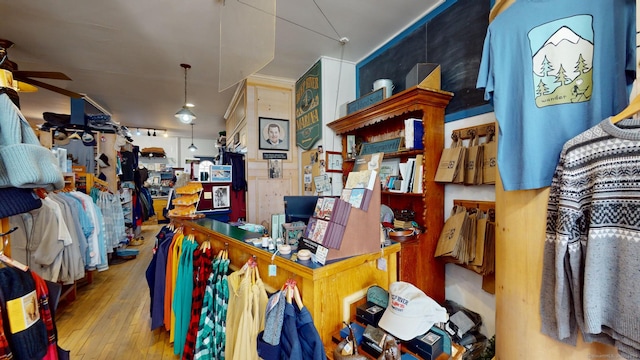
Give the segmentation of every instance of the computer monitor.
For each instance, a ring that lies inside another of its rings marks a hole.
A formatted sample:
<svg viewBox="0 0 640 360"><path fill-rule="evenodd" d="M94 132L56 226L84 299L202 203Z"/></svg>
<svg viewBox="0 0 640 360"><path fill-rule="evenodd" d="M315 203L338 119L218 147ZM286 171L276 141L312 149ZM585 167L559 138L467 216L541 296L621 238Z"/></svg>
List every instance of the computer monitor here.
<svg viewBox="0 0 640 360"><path fill-rule="evenodd" d="M308 223L309 218L312 217L318 198L318 196L284 196L285 220L288 223L299 221L304 221L305 224Z"/></svg>

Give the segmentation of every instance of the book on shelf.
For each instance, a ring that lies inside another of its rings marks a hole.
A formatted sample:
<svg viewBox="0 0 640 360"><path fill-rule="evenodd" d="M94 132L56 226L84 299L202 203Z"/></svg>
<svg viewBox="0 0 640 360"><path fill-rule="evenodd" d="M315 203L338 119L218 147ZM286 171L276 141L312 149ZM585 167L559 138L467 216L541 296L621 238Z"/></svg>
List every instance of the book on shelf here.
<svg viewBox="0 0 640 360"><path fill-rule="evenodd" d="M423 140L424 130L423 126L422 119L410 118L404 120L405 130L404 129L405 141L405 146L407 150L414 149L418 150L423 148Z"/></svg>
<svg viewBox="0 0 640 360"><path fill-rule="evenodd" d="M360 171L353 171L348 174L346 183L344 187L350 189L357 188L366 188L372 190L376 184L377 170L362 170Z"/></svg>
<svg viewBox="0 0 640 360"><path fill-rule="evenodd" d="M314 230L310 237L313 241L317 243L322 244L329 224L329 221L322 219L317 219Z"/></svg>
<svg viewBox="0 0 640 360"><path fill-rule="evenodd" d="M423 156L424 155L420 154L416 156L415 160L413 176L412 193L423 193L422 187L423 188L422 184L423 176L422 178L423 168Z"/></svg>
<svg viewBox="0 0 640 360"><path fill-rule="evenodd" d="M322 215L321 217L324 200L324 198L322 197L318 197L314 211L312 216L318 218L322 217Z"/></svg>
<svg viewBox="0 0 640 360"><path fill-rule="evenodd" d="M351 194L349 199L349 203L350 203L352 207L360 209L359 208L361 207L362 201L364 197L364 188L354 188L352 189L351 190Z"/></svg>
<svg viewBox="0 0 640 360"><path fill-rule="evenodd" d="M303 236L306 238L311 238L312 235L315 229L317 218L315 217L311 217L309 220L307 225L304 231Z"/></svg>
<svg viewBox="0 0 640 360"><path fill-rule="evenodd" d="M317 216L330 221L331 217L332 218L336 202L336 198L332 197L324 197L321 213L322 216Z"/></svg>
<svg viewBox="0 0 640 360"><path fill-rule="evenodd" d="M381 152L376 153L363 155L358 155L355 160L354 167L352 171L373 170L379 171L380 170L384 154L385 153Z"/></svg>

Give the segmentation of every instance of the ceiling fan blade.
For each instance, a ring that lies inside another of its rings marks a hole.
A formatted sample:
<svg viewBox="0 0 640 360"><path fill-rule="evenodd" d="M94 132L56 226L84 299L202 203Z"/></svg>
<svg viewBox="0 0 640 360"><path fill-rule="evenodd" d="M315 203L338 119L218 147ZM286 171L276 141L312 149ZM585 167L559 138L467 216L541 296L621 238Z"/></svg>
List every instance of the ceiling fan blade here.
<svg viewBox="0 0 640 360"><path fill-rule="evenodd" d="M26 83L21 81L15 81L14 79L15 87L16 87L18 92L37 92L38 90L38 88L37 87Z"/></svg>
<svg viewBox="0 0 640 360"><path fill-rule="evenodd" d="M13 72L15 78L28 78L32 77L53 79L60 80L72 80L67 75L61 72L39 71L25 71L19 70Z"/></svg>
<svg viewBox="0 0 640 360"><path fill-rule="evenodd" d="M81 98L84 96L80 94L72 91L71 91L52 85L36 80L28 78L21 78L20 81L29 84L49 90L64 95L68 96L72 98Z"/></svg>

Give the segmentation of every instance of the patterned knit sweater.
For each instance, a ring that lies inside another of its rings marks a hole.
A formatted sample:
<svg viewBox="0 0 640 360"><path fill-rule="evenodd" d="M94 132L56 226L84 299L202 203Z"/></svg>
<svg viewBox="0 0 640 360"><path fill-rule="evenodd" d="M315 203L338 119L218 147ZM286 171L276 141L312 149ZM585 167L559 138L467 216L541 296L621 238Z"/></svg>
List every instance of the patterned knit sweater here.
<svg viewBox="0 0 640 360"><path fill-rule="evenodd" d="M551 185L548 205L541 299L542 332L558 340L575 344L578 329L582 331L585 342L596 341L615 345L622 356L628 359L640 359L640 121L627 119L614 124L606 120L568 141L564 146Z"/></svg>

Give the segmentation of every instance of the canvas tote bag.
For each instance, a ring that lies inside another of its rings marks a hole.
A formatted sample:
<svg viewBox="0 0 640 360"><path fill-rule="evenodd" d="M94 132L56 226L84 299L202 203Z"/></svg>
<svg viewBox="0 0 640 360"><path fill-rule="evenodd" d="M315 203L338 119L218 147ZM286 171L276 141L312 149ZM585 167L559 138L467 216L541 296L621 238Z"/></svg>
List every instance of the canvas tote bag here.
<svg viewBox="0 0 640 360"><path fill-rule="evenodd" d="M439 182L454 182L454 180L459 180L460 168L464 169L464 157L466 148L462 144L462 140L455 136L450 148L445 148L443 151L439 162L434 181ZM462 177L462 181L464 181L464 177Z"/></svg>
<svg viewBox="0 0 640 360"><path fill-rule="evenodd" d="M483 145L484 157L482 170L483 174L483 184L495 184L497 173L497 143L493 134L489 134L487 137L487 142Z"/></svg>

